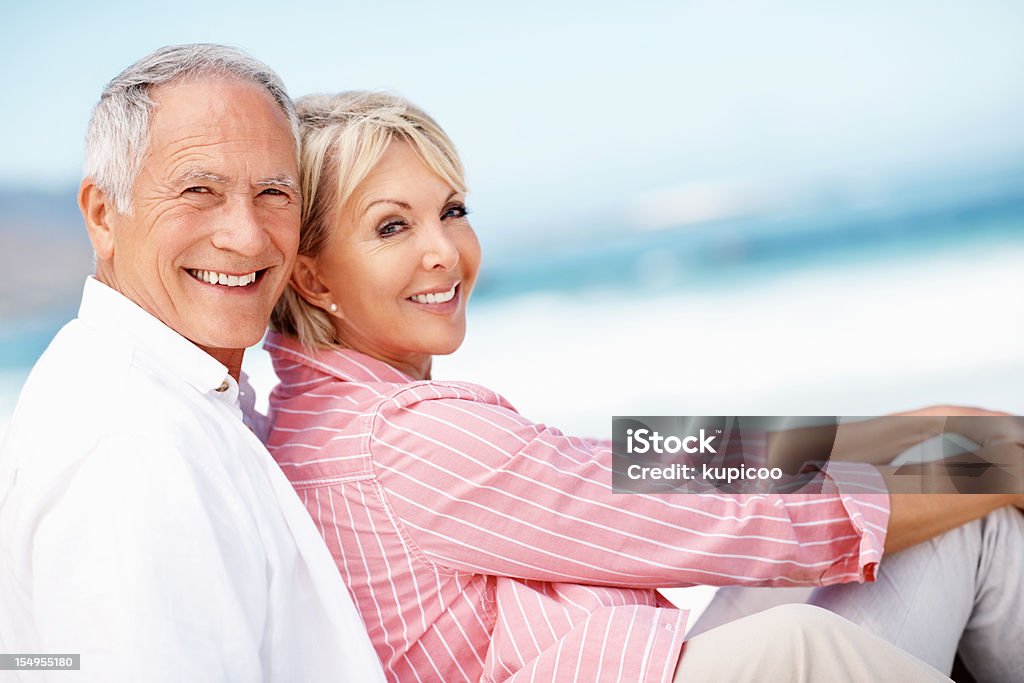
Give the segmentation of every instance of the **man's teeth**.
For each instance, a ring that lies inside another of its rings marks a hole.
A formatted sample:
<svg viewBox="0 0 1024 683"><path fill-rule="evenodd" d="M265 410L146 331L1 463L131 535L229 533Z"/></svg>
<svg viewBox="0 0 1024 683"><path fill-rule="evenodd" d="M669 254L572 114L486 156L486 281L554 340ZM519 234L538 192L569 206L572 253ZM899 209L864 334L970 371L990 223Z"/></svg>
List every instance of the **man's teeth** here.
<svg viewBox="0 0 1024 683"><path fill-rule="evenodd" d="M256 272L243 275L229 275L212 271L190 269L188 272L194 277L206 283L223 285L233 287L246 286L256 281Z"/></svg>
<svg viewBox="0 0 1024 683"><path fill-rule="evenodd" d="M433 293L410 296L410 299L416 302L427 304L431 304L444 303L449 301L454 297L457 285L456 283L448 292L438 293Z"/></svg>

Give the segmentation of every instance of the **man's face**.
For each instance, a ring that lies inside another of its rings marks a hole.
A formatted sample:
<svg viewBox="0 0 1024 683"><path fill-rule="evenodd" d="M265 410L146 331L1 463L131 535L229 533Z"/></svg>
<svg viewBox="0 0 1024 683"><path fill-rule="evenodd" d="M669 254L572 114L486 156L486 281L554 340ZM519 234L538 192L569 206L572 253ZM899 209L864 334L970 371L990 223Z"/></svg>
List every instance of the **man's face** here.
<svg viewBox="0 0 1024 683"><path fill-rule="evenodd" d="M287 119L269 95L255 85L225 78L158 86L149 93L156 104L151 117L149 149L133 191L132 213L111 217L113 255L99 264L99 277L186 338L216 356L218 349L241 349L257 343L264 332L272 308L287 282L297 250L300 216L295 147Z"/></svg>

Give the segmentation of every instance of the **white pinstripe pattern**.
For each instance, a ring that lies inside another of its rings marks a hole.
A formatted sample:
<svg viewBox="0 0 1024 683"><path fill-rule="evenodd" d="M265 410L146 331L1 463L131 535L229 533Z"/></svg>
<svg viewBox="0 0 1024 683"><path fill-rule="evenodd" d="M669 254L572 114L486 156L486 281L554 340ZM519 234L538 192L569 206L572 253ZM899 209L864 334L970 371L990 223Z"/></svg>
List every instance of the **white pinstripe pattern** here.
<svg viewBox="0 0 1024 683"><path fill-rule="evenodd" d="M270 449L314 516L362 614L390 681L670 681L681 649L687 614L673 608L652 588L667 585L832 583L870 578L881 551L889 510L885 494L850 495L846 486L827 496L612 495L609 443L572 437L522 418L504 399L483 387L455 382L414 382L383 363L348 350L305 351L289 340L273 334L268 345L283 383L272 394ZM855 492L878 483L855 470L848 473ZM744 439L748 447L765 440Z"/></svg>

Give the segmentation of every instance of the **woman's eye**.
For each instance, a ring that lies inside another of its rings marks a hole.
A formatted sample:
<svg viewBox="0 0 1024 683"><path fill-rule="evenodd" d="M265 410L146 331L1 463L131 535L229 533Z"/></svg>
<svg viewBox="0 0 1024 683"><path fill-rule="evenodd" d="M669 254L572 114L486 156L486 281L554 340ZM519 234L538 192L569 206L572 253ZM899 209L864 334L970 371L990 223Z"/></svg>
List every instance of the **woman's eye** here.
<svg viewBox="0 0 1024 683"><path fill-rule="evenodd" d="M404 223L400 221L393 221L382 224L377 231L378 236L383 237L388 237L400 233L404 227Z"/></svg>
<svg viewBox="0 0 1024 683"><path fill-rule="evenodd" d="M466 217L469 212L465 206L461 204L457 204L447 207L442 215L442 219L461 218Z"/></svg>

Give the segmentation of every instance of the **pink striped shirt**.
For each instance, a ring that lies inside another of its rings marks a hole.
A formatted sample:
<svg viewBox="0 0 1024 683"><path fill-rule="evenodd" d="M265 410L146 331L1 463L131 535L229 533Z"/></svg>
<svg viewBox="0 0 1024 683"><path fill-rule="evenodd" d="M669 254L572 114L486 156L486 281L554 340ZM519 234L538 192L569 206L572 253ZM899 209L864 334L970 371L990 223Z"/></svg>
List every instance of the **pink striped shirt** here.
<svg viewBox="0 0 1024 683"><path fill-rule="evenodd" d="M700 584L824 584L870 580L881 553L889 514L886 494L852 496L842 492L818 496L612 495L611 454L607 442L579 439L525 419L501 396L483 387L462 382L416 381L380 361L350 350L307 350L282 335L271 334L266 343L281 382L271 395L271 429L267 445L313 516L361 613L389 681L671 681L682 648L687 612L673 607L654 588Z"/></svg>

